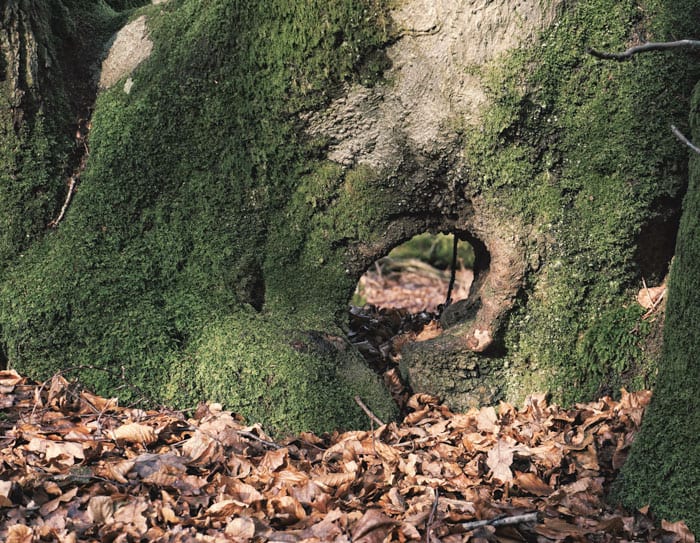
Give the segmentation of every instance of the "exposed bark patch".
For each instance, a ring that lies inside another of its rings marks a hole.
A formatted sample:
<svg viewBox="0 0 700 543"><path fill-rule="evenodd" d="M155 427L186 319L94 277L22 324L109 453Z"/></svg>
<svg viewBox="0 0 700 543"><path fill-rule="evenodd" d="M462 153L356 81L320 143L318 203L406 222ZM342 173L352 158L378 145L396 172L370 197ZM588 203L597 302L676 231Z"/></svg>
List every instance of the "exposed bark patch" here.
<svg viewBox="0 0 700 543"><path fill-rule="evenodd" d="M109 88L123 77L131 73L142 62L150 56L154 45L148 36L145 16L141 16L125 26L115 35L106 58L103 62L99 79L99 88Z"/></svg>

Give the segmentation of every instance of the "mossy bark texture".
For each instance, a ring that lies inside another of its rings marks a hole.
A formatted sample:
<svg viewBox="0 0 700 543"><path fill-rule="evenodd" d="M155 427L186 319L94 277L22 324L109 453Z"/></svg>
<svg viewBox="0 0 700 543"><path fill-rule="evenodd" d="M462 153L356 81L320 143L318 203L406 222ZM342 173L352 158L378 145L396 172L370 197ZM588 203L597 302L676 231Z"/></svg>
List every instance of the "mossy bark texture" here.
<svg viewBox="0 0 700 543"><path fill-rule="evenodd" d="M663 352L653 398L645 416L641 433L637 437L618 483L618 493L626 505L633 507L649 505L656 516L670 521L685 520L694 534L700 532L700 422L700 335L700 308L697 303L700 290L700 157L693 153L690 159L690 183L683 204L683 211L669 284ZM694 141L700 141L700 87L696 87L691 113Z"/></svg>
<svg viewBox="0 0 700 543"><path fill-rule="evenodd" d="M457 408L547 389L563 400L583 399L652 372L642 346L645 327L631 297L642 275L663 275L664 262L647 265L649 224L669 240L685 186L685 153L667 132L670 121L684 128L689 94L699 71L688 54L654 54L626 64L599 62L585 48L620 48L638 39L660 40L689 32L700 2L683 0L544 2L537 11L542 28L528 27L526 42L513 49L510 39L535 12L521 15L506 2L488 2L467 14L452 2L392 1L401 24L395 27L380 0L287 1L179 0L137 8L138 2L64 0L45 4L10 1L30 27L4 21L3 31L28 51L37 51L37 77L2 81L3 98L13 105L17 91L46 98L17 122L17 107L2 110L3 175L0 200L0 354L11 366L38 378L69 368L89 386L129 401L145 397L189 407L202 400L218 401L281 432L367 425L367 418L352 399L358 394L381 419L395 414L388 392L343 338L347 303L362 271L398 244L423 231L456 232L475 248L474 308L440 338L405 351L403 372L417 389L438 393ZM74 160L73 134L85 96L96 91L87 72L118 26L145 14L153 54L134 71L98 94L90 122L89 155L66 216L55 230L45 226L61 207ZM463 23L489 31L474 49L464 44ZM0 66L5 74L28 63L6 55ZM442 18L442 8L467 19ZM490 50L491 36L500 35L498 48ZM427 53L440 50L440 63Z"/></svg>

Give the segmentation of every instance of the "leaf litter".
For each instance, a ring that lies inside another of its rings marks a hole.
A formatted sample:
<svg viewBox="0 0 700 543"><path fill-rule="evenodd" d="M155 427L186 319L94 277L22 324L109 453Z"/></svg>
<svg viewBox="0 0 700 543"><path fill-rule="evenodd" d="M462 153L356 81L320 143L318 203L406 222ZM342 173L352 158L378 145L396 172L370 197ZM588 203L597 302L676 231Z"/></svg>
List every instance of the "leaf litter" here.
<svg viewBox="0 0 700 543"><path fill-rule="evenodd" d="M151 541L407 542L628 541L695 541L683 522L655 524L647 509L626 513L605 502L605 496L630 448L651 392L623 393L619 402L608 397L565 410L547 403L544 396L531 396L520 410L506 403L455 414L429 394L413 394L407 401L408 413L401 423L388 423L370 431L339 432L319 436L309 433L274 440L257 424L249 425L217 404L201 404L192 416L170 410L145 410L118 406L118 401L94 396L59 375L40 385L9 370L0 372L0 539L10 542Z"/></svg>

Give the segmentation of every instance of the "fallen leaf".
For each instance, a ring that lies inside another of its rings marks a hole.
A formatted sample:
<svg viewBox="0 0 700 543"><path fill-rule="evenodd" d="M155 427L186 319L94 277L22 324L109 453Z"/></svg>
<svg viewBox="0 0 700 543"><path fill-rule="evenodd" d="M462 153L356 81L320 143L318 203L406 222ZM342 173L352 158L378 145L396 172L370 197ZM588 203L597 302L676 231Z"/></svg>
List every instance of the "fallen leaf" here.
<svg viewBox="0 0 700 543"><path fill-rule="evenodd" d="M488 453L486 462L492 473L492 477L504 483L509 482L514 479L510 467L513 462L513 448L503 440L499 440Z"/></svg>
<svg viewBox="0 0 700 543"><path fill-rule="evenodd" d="M684 521L670 522L662 519L661 525L663 530L676 534L678 537L677 541L681 543L695 543L696 539L692 532L688 528Z"/></svg>
<svg viewBox="0 0 700 543"><path fill-rule="evenodd" d="M255 536L255 524L252 519L246 516L240 516L242 517L237 517L228 522L224 531L225 535L231 538L245 540L252 540Z"/></svg>
<svg viewBox="0 0 700 543"><path fill-rule="evenodd" d="M33 539L33 531L30 527L20 524L16 524L9 527L7 535L6 543L32 543Z"/></svg>
<svg viewBox="0 0 700 543"><path fill-rule="evenodd" d="M112 433L112 437L117 441L124 441L134 443L142 443L147 445L155 442L157 438L155 431L153 427L136 423L129 423L116 428Z"/></svg>
<svg viewBox="0 0 700 543"><path fill-rule="evenodd" d="M114 507L112 498L109 496L95 496L89 499L87 508L88 516L91 521L96 524L106 524L114 521Z"/></svg>
<svg viewBox="0 0 700 543"><path fill-rule="evenodd" d="M525 473L516 472L516 475L513 481L513 484L525 492L538 496L549 496L552 492L552 488L539 478L536 474L531 472Z"/></svg>
<svg viewBox="0 0 700 543"><path fill-rule="evenodd" d="M353 543L379 543L383 542L390 532L398 523L377 509L368 509L361 518L355 525L352 531L352 539Z"/></svg>

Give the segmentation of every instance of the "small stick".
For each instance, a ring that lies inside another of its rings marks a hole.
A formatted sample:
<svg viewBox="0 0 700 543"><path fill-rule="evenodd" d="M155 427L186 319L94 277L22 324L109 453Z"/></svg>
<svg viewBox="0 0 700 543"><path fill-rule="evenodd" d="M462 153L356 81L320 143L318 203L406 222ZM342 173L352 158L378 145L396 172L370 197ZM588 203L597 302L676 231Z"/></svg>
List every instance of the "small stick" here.
<svg viewBox="0 0 700 543"><path fill-rule="evenodd" d="M358 395L353 398L358 405L367 415L371 420L381 426L386 424L374 414L362 401Z"/></svg>
<svg viewBox="0 0 700 543"><path fill-rule="evenodd" d="M662 50L666 50L676 48L685 48L683 47L695 48L700 47L700 40L695 40L686 39L672 42L650 42L629 48L625 51L621 53L613 53L597 51L591 48L588 49L589 54L601 59L621 61L629 60L635 54L651 51Z"/></svg>
<svg viewBox="0 0 700 543"><path fill-rule="evenodd" d="M57 218L53 220L47 225L52 228L55 228L62 219L66 211L71 199L74 192L75 187L76 183L76 176L74 175L70 177L68 191L65 200L59 214Z"/></svg>
<svg viewBox="0 0 700 543"><path fill-rule="evenodd" d="M236 433L241 436L252 440L257 441L267 446L278 450L279 449L283 448L282 446L270 441L265 440L261 438L250 432L244 431L237 431Z"/></svg>
<svg viewBox="0 0 700 543"><path fill-rule="evenodd" d="M466 531L470 531L480 527L489 526L495 526L493 527L501 526L525 523L528 522L535 522L538 518L538 512L532 512L524 514L507 517L499 517L489 520L474 521L460 524L459 526Z"/></svg>
<svg viewBox="0 0 700 543"><path fill-rule="evenodd" d="M696 153L700 154L700 148L696 146L687 139L680 131L675 125L671 125L671 129L674 135L683 143Z"/></svg>
<svg viewBox="0 0 700 543"><path fill-rule="evenodd" d="M426 526L425 539L425 543L431 543L432 538L431 535L432 527L437 510L439 499L439 492L438 488L434 488L434 501Z"/></svg>
<svg viewBox="0 0 700 543"><path fill-rule="evenodd" d="M456 267L458 248L458 244L459 240L455 233L453 236L453 249L451 269L451 273L446 300L444 306L446 309L452 302L451 298L456 276Z"/></svg>

